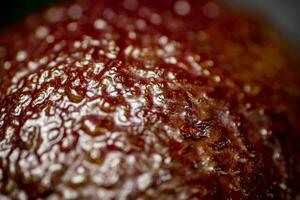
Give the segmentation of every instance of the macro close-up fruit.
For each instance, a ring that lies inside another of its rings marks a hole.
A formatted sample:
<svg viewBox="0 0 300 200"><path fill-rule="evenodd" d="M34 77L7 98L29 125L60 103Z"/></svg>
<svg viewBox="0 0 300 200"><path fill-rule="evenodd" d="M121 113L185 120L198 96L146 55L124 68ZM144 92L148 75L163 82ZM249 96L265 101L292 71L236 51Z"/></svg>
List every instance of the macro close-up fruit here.
<svg viewBox="0 0 300 200"><path fill-rule="evenodd" d="M299 199L300 151L298 142L300 138L300 92L299 59L297 54L273 28L259 18L216 2L203 0L123 0L76 0L57 3L32 13L16 23L5 28L0 33L0 200L18 199L22 200L43 199L112 199L271 199Z"/></svg>

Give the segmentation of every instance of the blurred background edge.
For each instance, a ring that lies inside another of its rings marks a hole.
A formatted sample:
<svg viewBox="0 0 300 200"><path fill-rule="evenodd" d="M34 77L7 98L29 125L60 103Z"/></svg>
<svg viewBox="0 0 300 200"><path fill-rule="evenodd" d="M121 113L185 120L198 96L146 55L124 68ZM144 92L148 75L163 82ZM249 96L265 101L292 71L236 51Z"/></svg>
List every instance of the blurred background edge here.
<svg viewBox="0 0 300 200"><path fill-rule="evenodd" d="M244 9L251 12L257 13L261 16L265 16L267 21L273 25L290 40L292 45L300 49L300 0L234 0L218 0L230 5ZM46 6L52 3L57 2L57 0L0 0L0 29L9 25L31 12L38 9Z"/></svg>

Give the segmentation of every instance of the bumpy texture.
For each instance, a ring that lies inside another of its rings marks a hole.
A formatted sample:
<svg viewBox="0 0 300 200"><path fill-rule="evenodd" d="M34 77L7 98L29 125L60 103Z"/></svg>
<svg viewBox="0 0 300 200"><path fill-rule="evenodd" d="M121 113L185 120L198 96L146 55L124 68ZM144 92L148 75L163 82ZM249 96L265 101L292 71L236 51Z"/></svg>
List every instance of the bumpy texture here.
<svg viewBox="0 0 300 200"><path fill-rule="evenodd" d="M299 82L297 70L299 62L291 56L271 29L252 18L224 8L215 3L202 0L192 1L126 0L122 2L115 0L81 0L58 5L27 17L24 21L2 32L0 42L0 199L212 199L293 199L298 197L297 188L299 181L299 150L296 146L299 139Z"/></svg>

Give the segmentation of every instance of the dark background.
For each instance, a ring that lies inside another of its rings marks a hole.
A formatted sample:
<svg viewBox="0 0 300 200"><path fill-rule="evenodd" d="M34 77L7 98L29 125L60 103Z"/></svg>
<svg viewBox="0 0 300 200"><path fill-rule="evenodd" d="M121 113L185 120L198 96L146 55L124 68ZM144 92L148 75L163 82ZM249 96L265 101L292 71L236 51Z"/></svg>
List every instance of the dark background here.
<svg viewBox="0 0 300 200"><path fill-rule="evenodd" d="M276 26L285 34L295 43L300 44L300 0L220 0L222 1L226 1L230 4L240 6L258 13L266 16L267 20ZM0 27L4 27L9 24L31 11L37 9L55 1L56 0L0 0Z"/></svg>
<svg viewBox="0 0 300 200"><path fill-rule="evenodd" d="M245 9L256 12L261 15L266 17L266 20L277 27L281 32L287 35L294 44L300 46L300 0L222 0L234 5L239 6Z"/></svg>
<svg viewBox="0 0 300 200"><path fill-rule="evenodd" d="M1 28L15 21L21 17L25 15L31 11L37 9L46 5L52 2L54 2L54 0L0 0L0 26Z"/></svg>

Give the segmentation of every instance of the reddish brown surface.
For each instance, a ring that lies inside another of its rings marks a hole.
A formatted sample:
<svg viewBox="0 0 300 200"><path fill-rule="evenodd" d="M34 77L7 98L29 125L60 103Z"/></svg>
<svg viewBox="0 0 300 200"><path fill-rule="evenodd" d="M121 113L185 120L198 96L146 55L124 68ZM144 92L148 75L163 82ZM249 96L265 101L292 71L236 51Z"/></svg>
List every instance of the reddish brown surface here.
<svg viewBox="0 0 300 200"><path fill-rule="evenodd" d="M286 199L295 198L297 186L297 169L299 158L298 148L292 145L299 139L299 129L296 125L299 120L299 95L296 62L284 48L272 30L253 19L227 10L212 2L200 1L141 1L127 0L122 3L115 1L83 0L50 8L43 12L29 16L25 21L1 33L0 41L0 199L139 199L208 199Z"/></svg>

